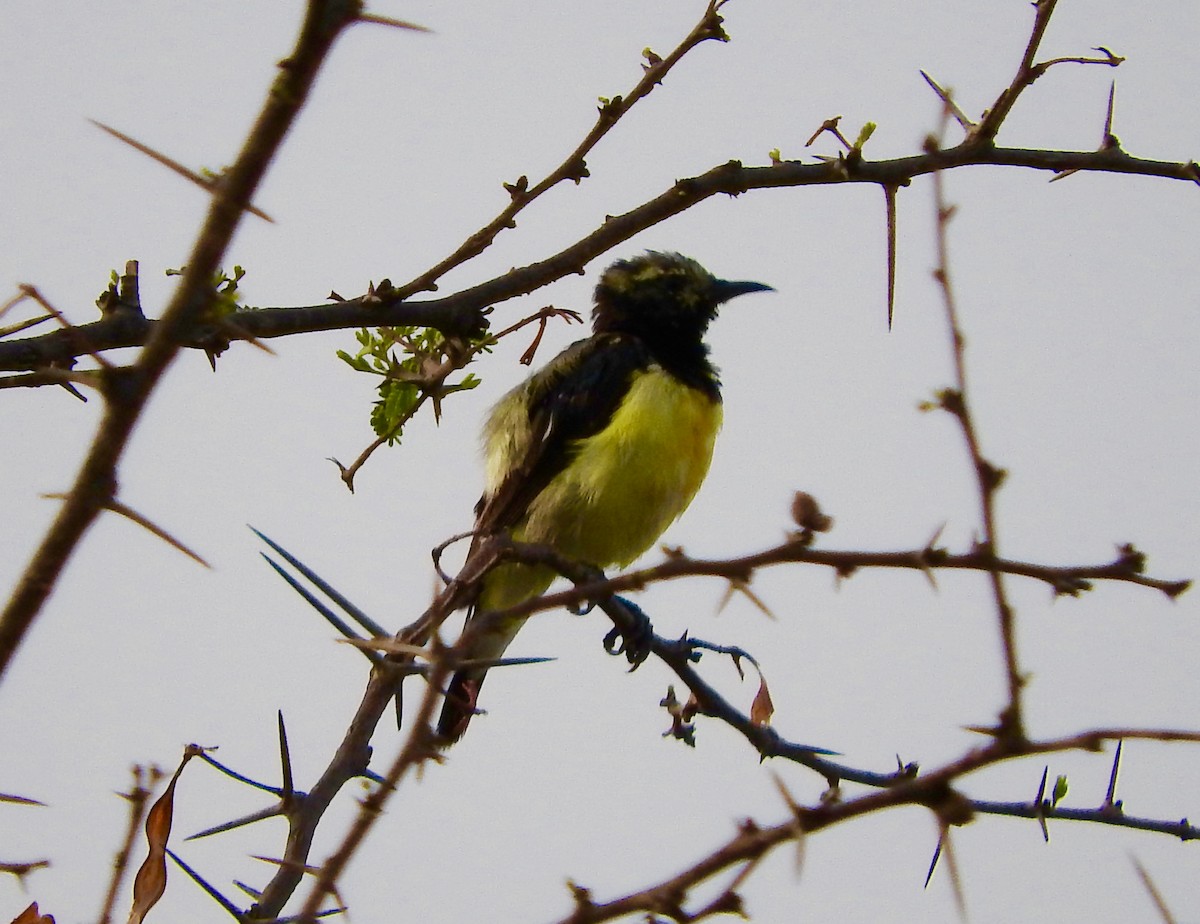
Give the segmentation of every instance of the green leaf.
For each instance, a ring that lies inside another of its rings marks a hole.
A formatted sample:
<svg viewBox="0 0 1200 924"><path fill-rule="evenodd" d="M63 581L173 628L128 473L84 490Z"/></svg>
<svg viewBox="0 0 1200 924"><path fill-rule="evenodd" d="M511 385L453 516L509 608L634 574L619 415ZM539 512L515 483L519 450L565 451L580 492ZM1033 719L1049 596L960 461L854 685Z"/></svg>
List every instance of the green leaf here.
<svg viewBox="0 0 1200 924"><path fill-rule="evenodd" d="M858 136L853 145L854 150L860 150L873 134L877 126L875 122L867 122L861 128Z"/></svg>
<svg viewBox="0 0 1200 924"><path fill-rule="evenodd" d="M433 396L437 405L447 395L476 388L481 379L469 373L456 383L437 373L450 360L460 363L489 348L490 344L486 335L468 344L457 341L449 343L441 332L433 328L399 326L358 330L354 335L358 345L357 351L337 350L337 357L355 371L377 377L378 399L371 405L370 421L373 431L390 445L401 441L403 427L419 407L424 397Z"/></svg>

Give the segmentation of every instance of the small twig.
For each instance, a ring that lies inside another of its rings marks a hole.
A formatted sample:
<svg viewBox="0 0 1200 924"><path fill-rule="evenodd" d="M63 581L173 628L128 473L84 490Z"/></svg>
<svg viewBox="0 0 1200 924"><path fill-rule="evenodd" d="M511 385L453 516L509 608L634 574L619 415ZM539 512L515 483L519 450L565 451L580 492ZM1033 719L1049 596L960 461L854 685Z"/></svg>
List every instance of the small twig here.
<svg viewBox="0 0 1200 924"><path fill-rule="evenodd" d="M946 201L941 172L933 174L934 199L936 210L936 241L937 265L933 273L942 293L947 326L950 334L955 381L955 388L942 393L942 407L956 418L964 437L977 484L983 535L980 545L989 555L997 555L998 541L994 496L1006 474L985 458L968 399L964 336L951 277L948 247L948 225L955 211ZM1015 617L1006 592L1002 572L994 568L988 570L989 582L999 622L1008 691L1008 702L999 719L998 733L1019 739L1024 736L1021 702L1021 692L1024 682L1017 657ZM1054 0L1043 0L1043 7L1051 8Z"/></svg>
<svg viewBox="0 0 1200 924"><path fill-rule="evenodd" d="M1090 65L1119 66L1125 59L1100 46L1094 50L1101 52L1102 57L1074 56L1059 57L1035 63L1036 55L1058 0L1037 0L1032 4L1036 11L1030 37L1016 74L1009 86L1003 90L991 108L985 113L981 122L968 133L968 142L991 144L1014 106L1021 93L1052 67L1060 64L1071 63Z"/></svg>
<svg viewBox="0 0 1200 924"><path fill-rule="evenodd" d="M23 291L18 288L18 292L12 296L6 301L0 305L0 318L2 318L11 310L25 300L29 296ZM4 335L4 329L0 329L0 335Z"/></svg>
<svg viewBox="0 0 1200 924"><path fill-rule="evenodd" d="M1138 874L1143 886L1149 895L1164 924L1175 924L1176 920L1146 869L1137 859L1131 855L1131 860Z"/></svg>
<svg viewBox="0 0 1200 924"><path fill-rule="evenodd" d="M842 116L841 115L825 119L821 124L806 141L804 146L809 147L824 133L832 134L848 151L852 149L852 145L848 140L841 132L839 127Z"/></svg>
<svg viewBox="0 0 1200 924"><path fill-rule="evenodd" d="M118 894L127 871L140 828L145 818L149 800L154 788L162 777L162 771L155 767L134 766L132 770L133 782L130 791L120 795L129 802L128 823L123 843L114 860L113 871L99 919L100 924L107 924L111 921Z"/></svg>
<svg viewBox="0 0 1200 924"><path fill-rule="evenodd" d="M422 392L414 403L402 417L389 431L378 436L362 450L349 466L343 465L337 458L329 457L329 461L337 466L340 477L350 492L354 494L354 480L357 474L375 452L395 436L419 411L428 399L428 393Z"/></svg>
<svg viewBox="0 0 1200 924"><path fill-rule="evenodd" d="M1116 67L1125 62L1125 57L1116 55L1105 47L1101 46L1092 49L1100 52L1104 57L1072 56L1067 56L1050 59L1038 63L1035 67L1042 74L1051 67L1060 64L1068 63L1085 64L1095 64Z"/></svg>
<svg viewBox="0 0 1200 924"><path fill-rule="evenodd" d="M588 175L586 157L633 106L651 93L683 57L695 47L709 40L729 40L722 28L722 18L717 11L724 5L724 0L710 0L702 18L677 47L664 57L654 56L644 68L642 77L629 92L603 101L593 128L566 158L542 180L531 187L527 181L507 185L511 200L492 221L471 235L450 255L398 289L398 297L403 299L423 291L434 291L438 280L449 271L486 250L502 231L515 227L515 218L524 208L552 188L566 181L578 183Z"/></svg>
<svg viewBox="0 0 1200 924"><path fill-rule="evenodd" d="M335 458L328 459L338 467L341 479L353 494L356 475L376 451L393 439L412 420L431 397L436 394L449 376L465 367L477 356L505 337L532 323L540 324L538 334L533 343L520 360L524 364L528 364L539 341L547 319L560 316L570 322L582 323L582 319L578 312L546 306L533 314L516 322L498 333L484 338L467 349L452 352L437 366L423 374L420 380L421 392L418 398L402 417L396 421L388 431L378 436L347 467Z"/></svg>
<svg viewBox="0 0 1200 924"><path fill-rule="evenodd" d="M1015 76L1009 86L1004 89L980 122L968 136L968 141L979 141L990 144L995 138L1001 126L1011 111L1022 91L1034 82L1045 71L1035 69L1034 60L1058 0L1037 0L1033 5L1036 12L1030 36Z"/></svg>

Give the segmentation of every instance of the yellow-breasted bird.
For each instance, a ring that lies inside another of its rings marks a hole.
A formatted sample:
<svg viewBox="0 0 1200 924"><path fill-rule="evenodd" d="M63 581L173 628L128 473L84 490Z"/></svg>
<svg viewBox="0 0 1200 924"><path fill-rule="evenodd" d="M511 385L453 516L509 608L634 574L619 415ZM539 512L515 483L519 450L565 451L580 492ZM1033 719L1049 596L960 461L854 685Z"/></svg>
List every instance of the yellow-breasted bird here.
<svg viewBox="0 0 1200 924"><path fill-rule="evenodd" d="M482 430L487 486L476 508L476 538L507 531L516 541L548 545L565 557L600 568L625 567L645 552L689 504L707 473L722 414L719 379L702 338L721 304L738 295L772 289L761 283L718 280L695 261L675 253L651 252L606 268L594 292L593 335L570 346L495 404ZM549 567L508 562L487 573L469 616L510 608L545 591L556 575ZM458 740L473 715L486 667L466 667L452 676L437 729L445 740ZM462 657L491 662L501 656L525 620L520 618L495 622Z"/></svg>

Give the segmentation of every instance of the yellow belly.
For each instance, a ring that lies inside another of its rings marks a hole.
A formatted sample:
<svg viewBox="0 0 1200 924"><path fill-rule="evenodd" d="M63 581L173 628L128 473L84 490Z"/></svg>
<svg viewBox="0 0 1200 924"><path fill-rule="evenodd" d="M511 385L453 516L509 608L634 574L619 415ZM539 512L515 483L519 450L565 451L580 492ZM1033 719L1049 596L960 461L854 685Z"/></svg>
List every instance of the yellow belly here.
<svg viewBox="0 0 1200 924"><path fill-rule="evenodd" d="M513 530L514 539L549 545L565 556L600 567L626 566L647 550L689 505L707 473L722 417L722 405L705 393L685 385L655 366L636 376L625 399L605 429L580 443L570 464L532 501L524 519ZM548 569L506 565L492 574L480 603L486 609L501 609L544 591L555 576Z"/></svg>

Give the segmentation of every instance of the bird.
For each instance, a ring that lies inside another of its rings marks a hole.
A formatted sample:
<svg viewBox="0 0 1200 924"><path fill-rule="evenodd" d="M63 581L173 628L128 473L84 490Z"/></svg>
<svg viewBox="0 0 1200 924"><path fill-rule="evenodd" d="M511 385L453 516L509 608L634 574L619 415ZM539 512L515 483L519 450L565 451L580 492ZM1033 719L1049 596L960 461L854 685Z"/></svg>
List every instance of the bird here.
<svg viewBox="0 0 1200 924"><path fill-rule="evenodd" d="M575 342L501 398L491 409L481 430L486 487L476 509L473 551L485 537L505 532L516 542L546 545L563 557L597 568L626 567L643 554L688 507L708 471L723 413L719 376L703 337L722 304L742 294L774 290L764 283L718 279L696 261L676 253L650 251L605 268L595 288L591 336ZM499 619L484 625L460 656L465 663L450 678L437 727L438 736L449 744L461 738L474 714L487 665L496 663L520 629L525 618ZM506 609L543 594L558 574L547 566L510 562L497 565L484 576L467 616L466 627L483 614Z"/></svg>

